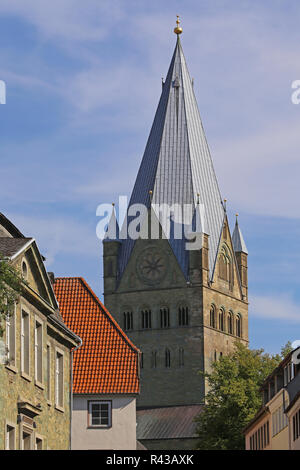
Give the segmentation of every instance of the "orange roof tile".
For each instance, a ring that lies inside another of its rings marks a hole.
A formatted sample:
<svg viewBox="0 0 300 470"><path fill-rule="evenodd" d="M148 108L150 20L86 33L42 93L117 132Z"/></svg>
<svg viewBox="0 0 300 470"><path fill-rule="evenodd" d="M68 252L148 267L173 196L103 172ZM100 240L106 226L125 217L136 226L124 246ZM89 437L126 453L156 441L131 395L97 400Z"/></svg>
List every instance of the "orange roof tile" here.
<svg viewBox="0 0 300 470"><path fill-rule="evenodd" d="M74 352L73 371L73 394L139 394L138 360L139 351L126 335L83 278L79 277L55 278L54 291L59 303L60 312L66 325L82 339L83 343L81 347Z"/></svg>

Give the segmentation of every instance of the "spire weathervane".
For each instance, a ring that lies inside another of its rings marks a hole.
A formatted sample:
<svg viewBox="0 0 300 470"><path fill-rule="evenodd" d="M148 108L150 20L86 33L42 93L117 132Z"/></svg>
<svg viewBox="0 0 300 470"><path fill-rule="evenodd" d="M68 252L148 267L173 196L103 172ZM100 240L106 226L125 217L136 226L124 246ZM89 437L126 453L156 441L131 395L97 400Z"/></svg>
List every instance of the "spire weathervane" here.
<svg viewBox="0 0 300 470"><path fill-rule="evenodd" d="M177 15L177 19L176 22L177 26L174 29L174 33L178 35L180 35L183 31L181 27L180 28L180 24L179 15Z"/></svg>

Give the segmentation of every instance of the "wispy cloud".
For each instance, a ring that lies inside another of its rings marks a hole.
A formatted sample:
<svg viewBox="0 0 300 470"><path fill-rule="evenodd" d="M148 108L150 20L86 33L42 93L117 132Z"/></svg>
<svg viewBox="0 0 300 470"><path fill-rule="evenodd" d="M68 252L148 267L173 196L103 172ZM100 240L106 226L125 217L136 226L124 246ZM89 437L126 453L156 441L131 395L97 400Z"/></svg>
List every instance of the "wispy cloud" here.
<svg viewBox="0 0 300 470"><path fill-rule="evenodd" d="M55 217L51 216L47 217L34 217L17 213L15 214L9 214L11 219L20 229L26 236L32 236L36 241L41 251L46 258L46 262L48 267L52 266L56 258L66 255L73 255L77 257L95 257L100 244L97 238L95 229L90 228L86 225L71 217Z"/></svg>
<svg viewBox="0 0 300 470"><path fill-rule="evenodd" d="M275 294L272 296L251 296L251 303L250 308L249 315L261 318L262 319L279 320L288 323L300 323L300 305L294 301L291 297L287 295L283 295L279 296Z"/></svg>

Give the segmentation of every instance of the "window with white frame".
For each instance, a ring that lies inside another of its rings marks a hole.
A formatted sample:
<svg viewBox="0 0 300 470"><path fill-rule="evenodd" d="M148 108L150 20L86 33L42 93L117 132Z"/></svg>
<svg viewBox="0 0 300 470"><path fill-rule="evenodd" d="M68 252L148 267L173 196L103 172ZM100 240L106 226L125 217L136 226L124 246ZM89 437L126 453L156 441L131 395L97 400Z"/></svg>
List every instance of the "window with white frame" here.
<svg viewBox="0 0 300 470"><path fill-rule="evenodd" d="M6 450L14 450L15 448L15 427L14 427L10 425L6 425Z"/></svg>
<svg viewBox="0 0 300 470"><path fill-rule="evenodd" d="M51 389L50 385L51 381L51 351L50 344L47 344L47 400L50 401L51 395Z"/></svg>
<svg viewBox="0 0 300 470"><path fill-rule="evenodd" d="M15 366L15 354L16 350L15 337L16 330L15 326L16 324L16 319L15 306L14 306L11 312L7 315L6 322L6 341L7 359L8 365Z"/></svg>
<svg viewBox="0 0 300 470"><path fill-rule="evenodd" d="M30 371L30 317L28 313L23 310L22 309L21 324L21 368L22 372L28 375L29 375Z"/></svg>
<svg viewBox="0 0 300 470"><path fill-rule="evenodd" d="M23 426L21 435L22 437L21 442L22 450L32 450L32 445L33 431L30 429L24 428Z"/></svg>
<svg viewBox="0 0 300 470"><path fill-rule="evenodd" d="M36 319L35 324L35 379L40 383L44 382L43 381L43 326L42 322Z"/></svg>
<svg viewBox="0 0 300 470"><path fill-rule="evenodd" d="M36 435L35 446L35 450L43 450L43 439L41 437L37 437Z"/></svg>
<svg viewBox="0 0 300 470"><path fill-rule="evenodd" d="M111 401L89 401L89 426L94 427L110 427L112 422L111 415L112 410Z"/></svg>
<svg viewBox="0 0 300 470"><path fill-rule="evenodd" d="M56 363L55 376L55 404L61 408L63 407L64 403L63 399L64 383L64 357L62 353L58 351L56 351L56 358L55 365Z"/></svg>

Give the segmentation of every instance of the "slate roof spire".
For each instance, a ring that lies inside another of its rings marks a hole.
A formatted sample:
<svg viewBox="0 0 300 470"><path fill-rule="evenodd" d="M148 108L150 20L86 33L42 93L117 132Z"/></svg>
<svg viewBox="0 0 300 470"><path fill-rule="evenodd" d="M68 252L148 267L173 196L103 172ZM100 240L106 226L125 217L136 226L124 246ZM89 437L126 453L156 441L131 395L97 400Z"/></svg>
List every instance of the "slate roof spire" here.
<svg viewBox="0 0 300 470"><path fill-rule="evenodd" d="M203 207L205 219L206 230L209 235L209 258L210 274L212 278L224 215L224 208L199 112L192 83L184 56L178 30L176 44L148 140L130 200L130 206L137 203L143 204L148 208L162 203L170 205L177 204L183 205L189 204L195 212L198 198ZM185 276L188 277L188 253L185 248L185 239L180 240L170 237L169 242ZM123 241L119 262L119 273L122 274L129 260L135 241L128 238ZM149 190L153 191L151 202L149 198Z"/></svg>
<svg viewBox="0 0 300 470"><path fill-rule="evenodd" d="M242 252L246 254L248 254L248 252L242 233L238 223L238 214L236 214L236 222L234 230L232 235L232 239L233 247L235 252Z"/></svg>

